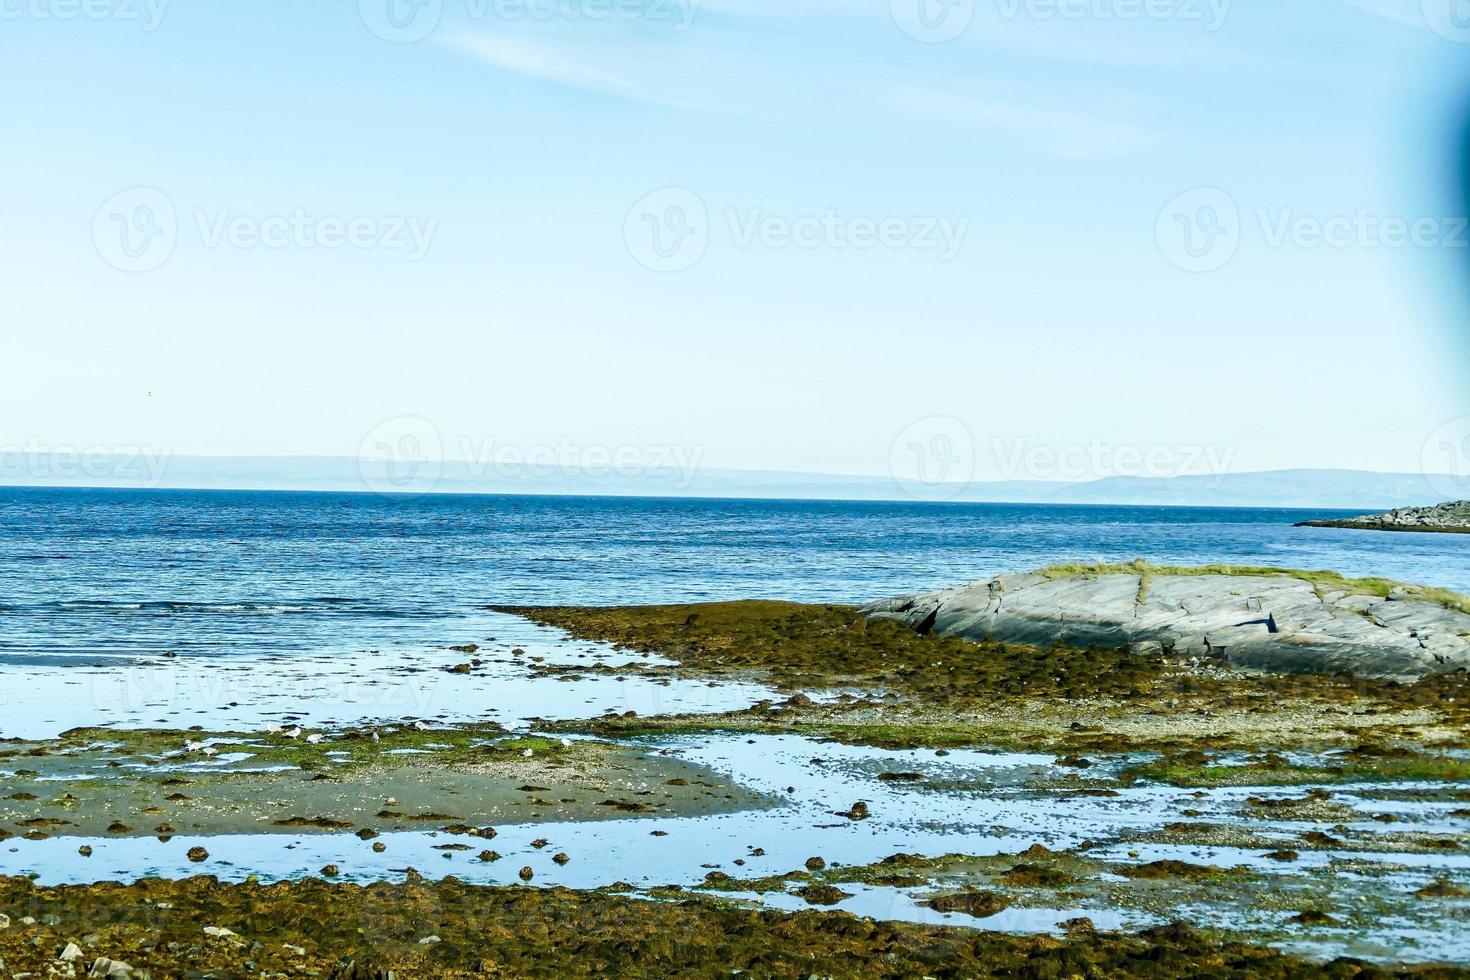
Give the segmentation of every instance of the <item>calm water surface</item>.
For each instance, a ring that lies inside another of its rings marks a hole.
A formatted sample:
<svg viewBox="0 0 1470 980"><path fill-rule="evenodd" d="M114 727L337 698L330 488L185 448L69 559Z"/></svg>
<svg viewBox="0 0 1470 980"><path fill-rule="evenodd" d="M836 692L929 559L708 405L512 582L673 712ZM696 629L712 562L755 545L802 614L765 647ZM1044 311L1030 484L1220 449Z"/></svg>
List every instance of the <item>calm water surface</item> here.
<svg viewBox="0 0 1470 980"><path fill-rule="evenodd" d="M368 494L0 489L0 662L61 663L174 652L182 656L408 649L462 641L464 620L486 603L630 603L756 597L855 602L1068 560L1149 560L1185 564L1224 562L1335 569L1470 591L1470 537L1292 528L1293 522L1334 512L1269 510L460 496L397 498Z"/></svg>

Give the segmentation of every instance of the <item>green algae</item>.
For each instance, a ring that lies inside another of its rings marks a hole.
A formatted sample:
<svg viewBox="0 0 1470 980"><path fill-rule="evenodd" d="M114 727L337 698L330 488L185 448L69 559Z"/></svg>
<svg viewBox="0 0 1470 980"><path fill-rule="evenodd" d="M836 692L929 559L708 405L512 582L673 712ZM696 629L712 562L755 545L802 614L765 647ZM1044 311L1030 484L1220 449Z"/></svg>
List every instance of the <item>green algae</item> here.
<svg viewBox="0 0 1470 980"><path fill-rule="evenodd" d="M1237 764L1217 764L1196 753L1163 756L1155 760L1128 767L1122 774L1127 778L1142 779L1186 788L1232 786L1287 786L1376 782L1456 783L1470 780L1470 760L1398 748L1391 751L1355 751L1333 754L1316 763L1293 763L1279 757Z"/></svg>
<svg viewBox="0 0 1470 980"><path fill-rule="evenodd" d="M408 883L361 886L310 880L297 883L225 885L211 878L40 888L25 879L0 879L0 907L15 923L0 932L0 956L7 972L45 974L66 942L79 942L84 968L103 956L156 976L319 975L348 980L396 975L434 980L465 977L560 976L688 977L697 980L735 975L862 977L1151 977L1186 975L1252 976L1272 979L1322 976L1322 966L1298 957L1174 925L1127 936L1075 929L1064 937L1007 935L960 928L875 922L838 912L810 911L788 914L713 903L670 891L665 901L644 901L612 893L468 886L454 879L429 884L410 872ZM1384 970L1379 976L1466 977L1466 971L1442 970ZM1337 976L1361 976L1362 967L1344 963ZM216 939L201 932L205 925L221 930Z"/></svg>
<svg viewBox="0 0 1470 980"><path fill-rule="evenodd" d="M1010 695L1043 695L1071 698L1128 695L1157 676L1164 666L1160 658L1113 650L1048 648L922 635L898 622L862 618L854 607L764 601L606 608L564 607L492 607L496 611L513 614L587 638L673 658L684 667L722 674L760 672L786 688L873 686L909 693L930 701L962 697Z"/></svg>

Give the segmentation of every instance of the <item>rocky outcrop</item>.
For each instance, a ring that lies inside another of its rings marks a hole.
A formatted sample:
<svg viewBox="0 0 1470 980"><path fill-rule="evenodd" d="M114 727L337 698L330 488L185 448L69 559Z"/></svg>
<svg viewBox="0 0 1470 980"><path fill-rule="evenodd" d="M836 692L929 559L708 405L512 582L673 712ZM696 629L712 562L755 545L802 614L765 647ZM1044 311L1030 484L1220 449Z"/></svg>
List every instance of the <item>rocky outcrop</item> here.
<svg viewBox="0 0 1470 980"><path fill-rule="evenodd" d="M1310 521L1299 523L1298 527L1323 527L1374 530L1461 533L1470 533L1470 501L1459 501L1428 507L1412 507L1396 509L1385 513L1338 520Z"/></svg>
<svg viewBox="0 0 1470 980"><path fill-rule="evenodd" d="M1137 570L1066 574L1043 572L1001 577L948 590L883 600L862 609L866 616L897 620L938 635L1033 644L1171 650L1177 655L1219 659L1238 667L1285 673L1351 673L1364 677L1415 679L1432 673L1470 669L1470 615L1455 600L1406 586L1384 596L1358 591L1346 580L1313 581L1291 574L1180 574L1138 566Z"/></svg>

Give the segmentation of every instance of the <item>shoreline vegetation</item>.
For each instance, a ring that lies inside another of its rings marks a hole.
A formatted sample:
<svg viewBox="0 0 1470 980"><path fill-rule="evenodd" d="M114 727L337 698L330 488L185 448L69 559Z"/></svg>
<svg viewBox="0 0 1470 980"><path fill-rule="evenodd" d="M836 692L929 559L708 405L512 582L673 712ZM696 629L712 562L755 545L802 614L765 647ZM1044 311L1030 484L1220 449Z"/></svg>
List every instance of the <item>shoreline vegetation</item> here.
<svg viewBox="0 0 1470 980"><path fill-rule="evenodd" d="M637 676L663 684L758 680L781 694L726 713L641 716L630 711L577 720L531 720L529 733L492 725L353 725L314 741L281 733L77 729L49 742L0 741L0 837L8 848L57 837L108 838L261 832L336 835L348 870L353 847L382 849L381 832L432 831L450 848L498 861L487 821L647 819L656 837L659 817L727 813L780 805L664 750L665 740L704 735L779 735L924 754L878 761L867 777L899 789L917 814L928 794L998 794L1058 806L1155 787L1173 798L1159 824L1118 825L1074 847L928 856L902 853L852 867L813 854L802 869L749 871L742 860L712 865L695 886L614 884L581 890L475 885L399 867L402 883L339 882L336 863L315 878L269 883L196 878L44 887L24 877L0 877L0 973L69 974L138 980L187 975L321 976L349 980L531 975L714 976L1053 976L1470 977L1463 966L1380 966L1342 956L1327 964L1289 948L1392 919L1452 930L1470 908L1470 882L1380 858L1470 852L1470 674L1449 671L1409 682L1338 675L1270 674L1161 649L1049 646L945 637L842 605L753 600L639 607L492 607L571 635L670 661L613 665L524 662L526 672L548 680ZM1013 935L988 929L984 920L1007 909L1127 909L1162 925L1139 932L1097 930L1080 910L1054 934ZM948 918L943 926L879 921L830 908L868 888L889 888ZM1056 756L997 782L945 769L943 756L962 750ZM1138 594L1184 571L1137 565L1055 567L1043 576L1138 574ZM1270 570L1364 597L1401 594L1397 583ZM1216 847L1303 873L1286 877L1203 856ZM1224 894L1239 919L1178 923ZM867 802L844 799L829 819L849 827L871 818ZM447 684L475 683L490 664L470 659L445 670ZM1402 816L1405 803L1444 814L1428 825ZM1240 800L1203 800L1212 789L1252 787ZM786 900L794 912L750 907L759 895ZM1423 589L1414 596L1458 604L1465 597ZM1259 577L1264 570L1210 570Z"/></svg>
<svg viewBox="0 0 1470 980"><path fill-rule="evenodd" d="M21 878L0 878L0 907L15 911L0 935L0 969L10 974L73 975L150 980L189 976L316 976L344 980L556 976L690 977L775 976L988 978L993 977L1144 977L1209 975L1272 978L1340 977L1449 979L1470 976L1470 971L1444 967L1385 969L1346 959L1327 967L1261 946L1209 937L1179 923L1133 935L1098 933L1084 919L1070 924L1062 936L1020 936L958 928L872 921L842 913L758 911L703 896L680 895L656 902L621 896L616 888L596 891L470 886L451 878L431 883L412 873L403 884L330 884L313 878L293 883L224 885L211 878L43 888Z"/></svg>

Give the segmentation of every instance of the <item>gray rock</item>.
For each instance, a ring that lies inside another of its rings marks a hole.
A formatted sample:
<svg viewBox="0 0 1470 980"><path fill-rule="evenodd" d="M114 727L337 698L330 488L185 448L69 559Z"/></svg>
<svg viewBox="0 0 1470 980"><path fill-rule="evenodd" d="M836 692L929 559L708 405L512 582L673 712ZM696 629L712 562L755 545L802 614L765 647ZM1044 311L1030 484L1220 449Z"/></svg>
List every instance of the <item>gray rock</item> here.
<svg viewBox="0 0 1470 980"><path fill-rule="evenodd" d="M1401 589L1387 598L1318 589L1313 583L1287 575L1151 575L1146 583L1140 574L1116 573L1059 577L1032 573L993 579L938 592L897 597L872 604L861 610L866 617L898 620L926 633L978 640L993 639L1044 646L1055 644L1146 650L1164 648L1178 655L1214 658L1242 668L1284 673L1333 673L1349 671L1358 676L1410 680L1434 673L1470 669L1470 615Z"/></svg>
<svg viewBox="0 0 1470 980"><path fill-rule="evenodd" d="M1440 504L1432 507L1406 507L1380 514L1368 515L1339 520L1309 521L1296 525L1302 527L1326 527L1369 530L1470 533L1470 500Z"/></svg>

